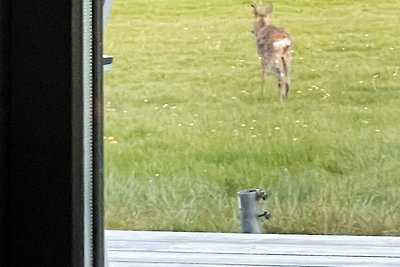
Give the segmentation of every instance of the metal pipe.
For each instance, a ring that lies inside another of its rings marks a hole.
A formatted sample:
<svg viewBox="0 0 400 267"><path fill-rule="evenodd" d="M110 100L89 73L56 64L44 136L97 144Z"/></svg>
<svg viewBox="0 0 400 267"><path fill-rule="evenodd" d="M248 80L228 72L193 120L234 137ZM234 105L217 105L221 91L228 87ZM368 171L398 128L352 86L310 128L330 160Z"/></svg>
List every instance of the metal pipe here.
<svg viewBox="0 0 400 267"><path fill-rule="evenodd" d="M247 189L238 192L238 202L240 211L241 223L241 231L244 233L253 233L258 234L262 233L259 218L263 216L268 219L271 216L269 211L260 212L259 202L262 198L264 201L267 197L267 193L263 190L257 189Z"/></svg>

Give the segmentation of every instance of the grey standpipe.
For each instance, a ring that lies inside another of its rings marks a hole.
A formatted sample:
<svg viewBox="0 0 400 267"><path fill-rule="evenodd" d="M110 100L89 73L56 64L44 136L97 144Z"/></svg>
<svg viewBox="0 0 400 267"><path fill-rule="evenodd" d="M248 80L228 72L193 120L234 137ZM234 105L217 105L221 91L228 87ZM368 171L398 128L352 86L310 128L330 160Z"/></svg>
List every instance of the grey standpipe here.
<svg viewBox="0 0 400 267"><path fill-rule="evenodd" d="M271 213L267 210L263 211L265 212L260 212L260 208L259 204L261 200L266 200L268 196L264 190L258 189L249 189L243 190L238 192L238 197L239 205L241 220L241 229L243 233L252 233L261 234L261 227L259 219L260 217L264 217L269 220Z"/></svg>

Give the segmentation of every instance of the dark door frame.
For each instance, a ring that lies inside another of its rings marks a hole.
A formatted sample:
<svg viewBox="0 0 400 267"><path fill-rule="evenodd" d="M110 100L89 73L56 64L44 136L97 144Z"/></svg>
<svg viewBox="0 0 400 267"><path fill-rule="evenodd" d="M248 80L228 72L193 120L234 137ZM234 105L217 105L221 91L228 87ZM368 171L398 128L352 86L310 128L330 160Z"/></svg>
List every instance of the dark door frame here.
<svg viewBox="0 0 400 267"><path fill-rule="evenodd" d="M103 134L102 81L102 0L92 1L93 16L92 101L92 141L84 139L83 110L86 104L82 97L85 89L83 82L83 1L64 1L44 0L40 1L0 0L0 266L87 266L87 258L90 257L90 265L103 267L104 249L103 216L102 138ZM90 251L84 250L85 236L85 215L89 211L92 215L91 226ZM91 146L91 177L86 176L83 155L87 145ZM84 185L90 179L92 200L88 203Z"/></svg>

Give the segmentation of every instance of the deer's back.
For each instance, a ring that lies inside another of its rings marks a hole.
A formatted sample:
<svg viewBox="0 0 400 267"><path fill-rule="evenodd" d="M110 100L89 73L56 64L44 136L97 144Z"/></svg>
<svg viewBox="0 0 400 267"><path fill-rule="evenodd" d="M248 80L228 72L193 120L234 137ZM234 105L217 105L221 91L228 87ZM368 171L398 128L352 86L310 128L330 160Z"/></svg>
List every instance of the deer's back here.
<svg viewBox="0 0 400 267"><path fill-rule="evenodd" d="M291 39L290 36L283 28L272 25L269 25L259 30L256 34L256 41L257 49L259 56L266 60L273 59L276 53L288 53L290 50Z"/></svg>

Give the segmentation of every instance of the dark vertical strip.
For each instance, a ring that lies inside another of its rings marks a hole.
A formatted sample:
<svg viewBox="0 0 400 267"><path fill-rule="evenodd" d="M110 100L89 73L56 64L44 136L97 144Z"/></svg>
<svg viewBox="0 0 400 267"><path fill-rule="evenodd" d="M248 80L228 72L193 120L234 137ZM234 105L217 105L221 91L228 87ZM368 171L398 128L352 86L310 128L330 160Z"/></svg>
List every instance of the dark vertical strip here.
<svg viewBox="0 0 400 267"><path fill-rule="evenodd" d="M74 267L84 267L84 250L84 202L84 173L83 150L84 145L83 126L83 110L84 106L83 83L83 1L73 0L71 17L72 25L72 49L73 53L72 60L72 100L71 104L72 108L72 172L72 206L73 208L71 213L73 226L72 233L72 258Z"/></svg>
<svg viewBox="0 0 400 267"><path fill-rule="evenodd" d="M11 0L11 24L10 71L11 83L10 96L9 151L8 230L9 266L72 266L72 231L74 227L72 220L72 170L72 131L71 127L72 115L71 101L73 92L82 88L72 85L72 71L77 72L72 67L71 12L71 2L47 0L35 1Z"/></svg>
<svg viewBox="0 0 400 267"><path fill-rule="evenodd" d="M84 171L83 156L84 152L83 119L83 49L82 0L60 1L44 0L40 1L0 0L0 236L0 266L68 266L79 267L84 266L85 259L84 242L84 206L85 202L84 189ZM94 157L95 177L95 202L94 214L96 218L94 223L95 257L103 255L102 186L102 98L99 55L101 51L101 31L95 22L97 36L99 43L95 47L94 107L95 123ZM95 259L96 266L102 266L102 259Z"/></svg>
<svg viewBox="0 0 400 267"><path fill-rule="evenodd" d="M0 78L0 266L8 266L7 259L7 242L8 238L7 233L7 225L8 217L7 219L8 187L8 141L9 135L8 131L9 105L9 91L10 87L9 74L10 58L9 60L10 50L10 15L9 2L5 0L0 0Z"/></svg>
<svg viewBox="0 0 400 267"><path fill-rule="evenodd" d="M94 163L93 170L93 195L94 199L93 214L94 231L93 232L94 266L99 267L104 267L104 231L103 208L103 64L102 60L103 46L103 37L102 33L103 29L103 22L102 18L103 14L103 0L98 0L93 2L93 24L93 91L93 132L93 145L94 143L93 154Z"/></svg>

